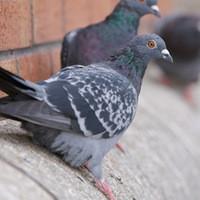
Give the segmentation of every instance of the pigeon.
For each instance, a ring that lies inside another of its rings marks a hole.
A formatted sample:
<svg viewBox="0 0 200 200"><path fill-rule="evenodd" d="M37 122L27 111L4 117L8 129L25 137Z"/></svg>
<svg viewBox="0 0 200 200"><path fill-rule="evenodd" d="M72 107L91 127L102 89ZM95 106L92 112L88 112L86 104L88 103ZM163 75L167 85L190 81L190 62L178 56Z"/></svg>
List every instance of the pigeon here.
<svg viewBox="0 0 200 200"><path fill-rule="evenodd" d="M61 53L61 63L62 67L64 67L77 64L86 65L103 61L105 61L119 49L126 46L126 45L137 33L140 18L145 15L150 13L160 17L159 8L157 5L157 0L121 0L116 7L112 13L103 21L99 23L89 26L85 28L75 30L66 34L63 41Z"/></svg>
<svg viewBox="0 0 200 200"><path fill-rule="evenodd" d="M126 45L137 32L140 18L145 15L150 13L160 17L159 7L157 5L157 0L121 0L116 7L111 15L107 17L104 21L97 24L91 25L85 28L76 30L69 33L65 36L63 41L61 53L61 63L62 67L64 67L77 64L86 65L93 63L100 62L108 59L112 55L119 49ZM116 144L116 146L122 153L126 152L121 144Z"/></svg>
<svg viewBox="0 0 200 200"><path fill-rule="evenodd" d="M32 133L34 141L53 152L63 157L64 161L74 168L86 167L93 176L97 188L106 195L109 200L114 200L116 199L108 183L102 177L102 162L104 157L118 141L134 119L143 77L149 61L154 58L161 58L172 61L172 57L167 49L164 41L157 34L149 34L145 35L137 36L131 40L127 46L117 52L106 61L86 66L76 65L64 68L50 78L39 83L34 83L11 73L0 67L0 89L9 95L0 99L0 115L9 118L17 120L22 122L22 128Z"/></svg>
<svg viewBox="0 0 200 200"><path fill-rule="evenodd" d="M165 40L168 48L172 54L174 59L174 63L168 63L162 60L157 61L158 65L163 72L164 76L162 79L162 82L169 85L174 84L180 85L183 89L183 94L187 101L192 102L193 100L191 91L191 87L194 83L198 81L199 76L200 72L200 16L191 14L174 14L163 19L160 23L156 28L156 32Z"/></svg>

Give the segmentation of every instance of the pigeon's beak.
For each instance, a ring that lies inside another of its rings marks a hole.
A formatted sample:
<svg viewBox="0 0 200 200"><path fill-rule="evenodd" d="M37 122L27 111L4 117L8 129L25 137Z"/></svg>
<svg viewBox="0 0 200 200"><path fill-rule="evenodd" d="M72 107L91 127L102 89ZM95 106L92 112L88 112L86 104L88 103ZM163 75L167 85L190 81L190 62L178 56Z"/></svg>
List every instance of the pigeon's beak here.
<svg viewBox="0 0 200 200"><path fill-rule="evenodd" d="M163 49L165 50L162 50L161 55L162 53L162 58L167 61L171 63L173 63L173 59L171 55L167 49Z"/></svg>
<svg viewBox="0 0 200 200"><path fill-rule="evenodd" d="M160 11L158 6L157 5L153 5L152 7L151 5L151 13L158 17L161 17Z"/></svg>

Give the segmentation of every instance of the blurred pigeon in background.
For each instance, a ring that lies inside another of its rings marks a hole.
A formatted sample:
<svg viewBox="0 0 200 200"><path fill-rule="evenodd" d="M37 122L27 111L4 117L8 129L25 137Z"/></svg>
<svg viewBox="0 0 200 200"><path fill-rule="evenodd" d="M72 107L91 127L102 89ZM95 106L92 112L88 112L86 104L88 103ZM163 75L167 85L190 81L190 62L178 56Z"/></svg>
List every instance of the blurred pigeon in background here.
<svg viewBox="0 0 200 200"><path fill-rule="evenodd" d="M33 137L36 142L54 152L61 155L65 161L73 167L77 167L84 166L93 174L96 185L110 200L115 200L114 196L109 186L102 178L102 171L101 167L103 158L108 152L117 142L133 120L136 110L143 77L147 66L149 62L152 58L163 58L172 62L172 59L163 40L158 36L153 34L137 36L131 41L127 47L121 50L107 61L86 66L76 65L65 68L41 84L37 84L23 79L9 72L0 67L0 89L9 95L0 99L0 113L5 117L21 121L23 128L33 133Z"/></svg>
<svg viewBox="0 0 200 200"><path fill-rule="evenodd" d="M114 10L104 21L97 24L91 25L85 28L76 30L69 33L65 36L63 41L61 55L61 63L62 67L78 64L87 65L93 63L100 62L109 58L114 53L119 49L125 46L131 40L133 36L137 34L139 23L140 18L145 15L150 13L159 16L159 9L157 5L157 0L121 0L118 4Z"/></svg>
<svg viewBox="0 0 200 200"><path fill-rule="evenodd" d="M191 84L197 82L200 72L200 16L189 14L177 14L164 18L157 27L156 33L158 33L164 39L166 43L168 48L172 54L174 59L174 64L170 63L160 60L157 62L159 66L163 72L164 76L161 81L165 84L171 85L173 82L183 87L183 94L187 101L193 104L193 100L191 90Z"/></svg>

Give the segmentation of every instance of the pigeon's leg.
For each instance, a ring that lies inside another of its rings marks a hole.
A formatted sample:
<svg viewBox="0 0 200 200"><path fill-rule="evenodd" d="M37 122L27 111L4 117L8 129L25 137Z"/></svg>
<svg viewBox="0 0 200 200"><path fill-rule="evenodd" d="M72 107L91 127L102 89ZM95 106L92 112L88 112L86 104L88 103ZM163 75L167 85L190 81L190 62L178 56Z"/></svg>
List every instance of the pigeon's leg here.
<svg viewBox="0 0 200 200"><path fill-rule="evenodd" d="M124 148L121 144L117 143L116 146L121 152L125 154L125 152Z"/></svg>
<svg viewBox="0 0 200 200"><path fill-rule="evenodd" d="M85 165L86 168L91 172L94 177L95 185L99 191L100 191L106 196L108 200L116 200L116 198L115 198L111 188L108 183L104 180L101 179L102 175L102 173L101 164L97 165L94 166L90 161L90 159Z"/></svg>
<svg viewBox="0 0 200 200"><path fill-rule="evenodd" d="M159 80L159 82L163 85L170 87L172 86L172 81L170 80L171 79L166 76L166 75L162 75Z"/></svg>
<svg viewBox="0 0 200 200"><path fill-rule="evenodd" d="M193 91L191 83L190 85L186 86L183 91L182 93L184 98L190 105L195 106L196 106L196 104L193 97Z"/></svg>
<svg viewBox="0 0 200 200"><path fill-rule="evenodd" d="M96 179L95 181L95 185L108 199L109 200L116 200L116 198L115 198L111 188L108 183L104 180L100 180Z"/></svg>

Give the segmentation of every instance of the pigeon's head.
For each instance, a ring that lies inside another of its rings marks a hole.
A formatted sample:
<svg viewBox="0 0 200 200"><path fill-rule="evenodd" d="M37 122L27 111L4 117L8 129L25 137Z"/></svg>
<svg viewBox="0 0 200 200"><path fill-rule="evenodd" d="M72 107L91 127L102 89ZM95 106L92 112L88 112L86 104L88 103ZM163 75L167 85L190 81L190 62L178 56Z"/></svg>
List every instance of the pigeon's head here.
<svg viewBox="0 0 200 200"><path fill-rule="evenodd" d="M136 36L133 40L131 45L134 53L134 51L138 53L138 56L143 57L141 58L147 62L148 62L153 59L163 59L169 62L173 62L173 59L166 47L166 45L163 39L159 36L155 34L149 34L145 35L142 35Z"/></svg>
<svg viewBox="0 0 200 200"><path fill-rule="evenodd" d="M160 17L160 13L159 8L157 4L158 0L121 0L121 4L126 7L130 10L131 10L131 9L135 11L141 16L148 14L153 14L159 17Z"/></svg>

